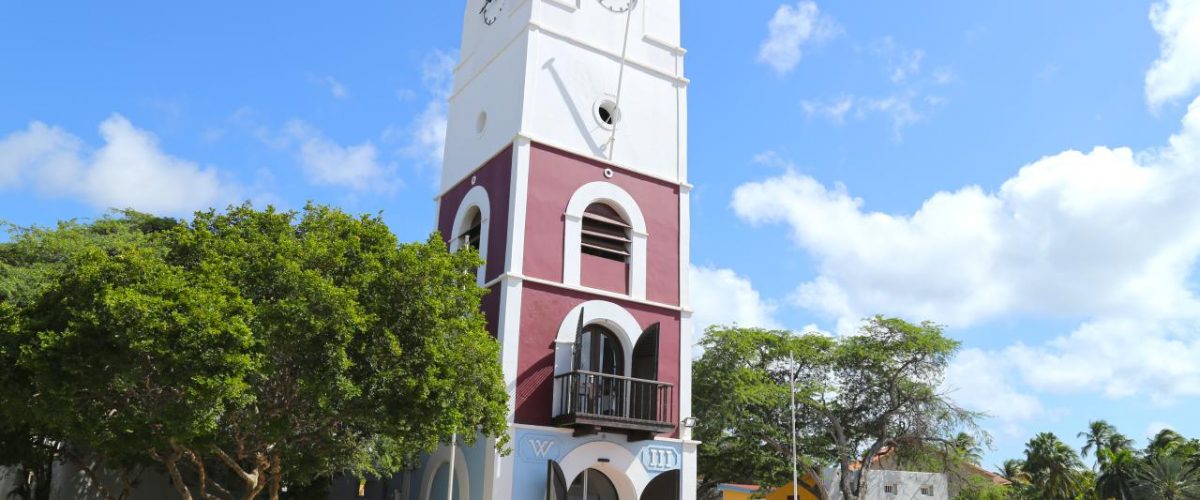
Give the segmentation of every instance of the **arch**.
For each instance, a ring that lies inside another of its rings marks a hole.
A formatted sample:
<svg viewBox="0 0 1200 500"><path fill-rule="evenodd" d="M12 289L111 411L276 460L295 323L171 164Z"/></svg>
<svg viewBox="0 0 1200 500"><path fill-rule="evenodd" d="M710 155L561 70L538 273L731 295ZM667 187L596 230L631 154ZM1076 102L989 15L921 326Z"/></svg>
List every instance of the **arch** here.
<svg viewBox="0 0 1200 500"><path fill-rule="evenodd" d="M595 441L576 448L559 461L565 477L572 481L587 469L595 469L605 474L613 483L617 490L620 500L638 500L638 492L650 482L649 475L640 461L625 448L615 443L603 441ZM607 462L600 462L604 458Z"/></svg>
<svg viewBox="0 0 1200 500"><path fill-rule="evenodd" d="M580 324L580 315L583 315L582 322L584 326L595 324L603 326L613 332L620 341L625 359L623 365L627 373L631 368L634 348L642 333L640 325L630 312L617 304L600 300L593 300L578 305L567 314L560 325L556 339L555 375L558 375L572 371L571 347L575 342L577 330Z"/></svg>
<svg viewBox="0 0 1200 500"><path fill-rule="evenodd" d="M457 251L461 244L459 237L467 230L473 214L472 209L477 209L479 213L481 226L478 253L485 262L477 271L477 281L482 285L486 281L487 257L489 242L490 201L486 189L482 186L475 186L466 194L460 203L453 222L450 247L451 252Z"/></svg>
<svg viewBox="0 0 1200 500"><path fill-rule="evenodd" d="M587 207L597 202L605 203L622 215L632 228L631 233L629 272L629 296L638 299L645 299L646 294L647 230L646 222L639 206L629 193L612 183L599 181L586 184L576 191L569 202L565 213L564 266L563 279L564 285L581 286L581 235L583 215Z"/></svg>
<svg viewBox="0 0 1200 500"><path fill-rule="evenodd" d="M422 479L420 500L443 500L430 498L434 478L441 467L450 464L451 446L443 446L427 460ZM470 499L470 474L462 447L454 446L455 451L454 468L454 480L458 485L458 494L460 499L466 500Z"/></svg>
<svg viewBox="0 0 1200 500"><path fill-rule="evenodd" d="M661 473L647 484L641 495L641 500L676 500L680 499L680 484L681 478L679 468Z"/></svg>

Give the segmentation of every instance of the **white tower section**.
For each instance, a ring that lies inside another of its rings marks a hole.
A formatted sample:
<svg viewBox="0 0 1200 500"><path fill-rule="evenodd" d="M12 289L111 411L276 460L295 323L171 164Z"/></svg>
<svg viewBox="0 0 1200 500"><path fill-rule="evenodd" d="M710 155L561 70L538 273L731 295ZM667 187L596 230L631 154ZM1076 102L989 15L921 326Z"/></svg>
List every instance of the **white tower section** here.
<svg viewBox="0 0 1200 500"><path fill-rule="evenodd" d="M486 14L481 12L487 0L468 0L465 15L461 61L455 72L455 88L451 97L442 184L445 191L520 137L676 183L686 183L686 101L688 80L682 75L685 50L680 47L680 0L637 0L628 12L614 12L610 7L619 8L635 0L492 0ZM614 133L599 108L611 111L621 87L614 142L609 142Z"/></svg>

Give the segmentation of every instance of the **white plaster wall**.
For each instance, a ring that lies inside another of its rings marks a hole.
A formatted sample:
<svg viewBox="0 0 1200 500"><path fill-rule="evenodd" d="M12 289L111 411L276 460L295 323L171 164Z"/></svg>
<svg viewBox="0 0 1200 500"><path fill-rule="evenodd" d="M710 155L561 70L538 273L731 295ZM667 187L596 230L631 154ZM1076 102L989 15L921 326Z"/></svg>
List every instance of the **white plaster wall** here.
<svg viewBox="0 0 1200 500"><path fill-rule="evenodd" d="M630 27L628 51L629 58L668 73L675 72L680 41L680 0L638 0L639 5L630 13L615 13L608 10L596 0L533 0L532 22L548 29L570 35L583 43L619 55L624 45L624 35L628 16L632 15Z"/></svg>
<svg viewBox="0 0 1200 500"><path fill-rule="evenodd" d="M450 99L442 187L447 190L520 135L670 181L686 182L686 80L683 76L683 50L679 48L679 0L640 0L633 13L614 153L605 148L612 131L594 118L594 109L601 99L616 100L626 17L609 11L594 0L506 0L505 10L493 26L484 25L478 12L482 0L467 0L461 60L455 71L455 89ZM487 128L480 134L476 126L481 112L487 112Z"/></svg>
<svg viewBox="0 0 1200 500"><path fill-rule="evenodd" d="M948 483L946 474L925 473L883 470L870 470L867 477L868 492L863 500L948 500ZM837 484L835 473L831 471L827 474L826 483L832 496L840 496L840 488ZM926 496L921 494L919 489L923 486L934 486L933 496ZM884 494L884 486L891 484L899 486L896 494Z"/></svg>
<svg viewBox="0 0 1200 500"><path fill-rule="evenodd" d="M479 74L476 81L451 96L448 111L446 147L443 164L442 191L451 188L513 142L520 127L524 99L526 55L529 38L526 33L516 38L513 43ZM482 133L477 132L477 120L481 112L487 112L487 123ZM457 82L471 76L461 66L455 77Z"/></svg>
<svg viewBox="0 0 1200 500"><path fill-rule="evenodd" d="M14 490L21 478L19 477L15 468L5 467L0 467L0 498L8 498L9 493Z"/></svg>
<svg viewBox="0 0 1200 500"><path fill-rule="evenodd" d="M686 146L679 131L684 103L684 85L669 78L627 65L622 86L614 155L605 147L613 132L597 120L593 111L601 99L616 100L621 64L619 58L584 48L574 41L546 31L536 31L530 35L537 40L532 46L530 73L531 95L522 124L522 131L535 139L585 155L610 161L623 167L673 181L681 181L681 152Z"/></svg>

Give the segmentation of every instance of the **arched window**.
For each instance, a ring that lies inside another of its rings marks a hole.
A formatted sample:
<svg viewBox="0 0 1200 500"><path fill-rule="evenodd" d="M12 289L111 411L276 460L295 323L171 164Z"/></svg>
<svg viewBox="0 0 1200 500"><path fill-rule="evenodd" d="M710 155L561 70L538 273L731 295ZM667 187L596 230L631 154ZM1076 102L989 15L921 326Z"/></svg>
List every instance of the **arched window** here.
<svg viewBox="0 0 1200 500"><path fill-rule="evenodd" d="M581 253L619 262L623 264L627 263L630 253L631 236L630 231L631 227L615 209L603 203L594 203L585 210L582 221L581 248Z"/></svg>
<svg viewBox="0 0 1200 500"><path fill-rule="evenodd" d="M617 335L605 327L593 324L585 327L581 333L576 348L574 365L576 370L621 376L625 376L625 359L624 350Z"/></svg>
<svg viewBox="0 0 1200 500"><path fill-rule="evenodd" d="M456 236L459 248L472 248L478 250L480 247L482 232L482 218L480 210L476 207L472 207L469 212L468 222L464 225L466 226L462 233Z"/></svg>
<svg viewBox="0 0 1200 500"><path fill-rule="evenodd" d="M614 483L601 471L594 469L587 469L574 480L567 492L567 500L620 500Z"/></svg>
<svg viewBox="0 0 1200 500"><path fill-rule="evenodd" d="M646 299L647 227L640 208L629 193L609 182L593 182L580 187L571 198L565 216L563 284L604 290L628 295L637 299Z"/></svg>
<svg viewBox="0 0 1200 500"><path fill-rule="evenodd" d="M477 279L480 284L485 284L488 253L489 232L490 204L487 192L482 186L475 186L464 197L460 203L449 235L451 252L468 246L477 250L481 258L485 261L485 265L476 270Z"/></svg>

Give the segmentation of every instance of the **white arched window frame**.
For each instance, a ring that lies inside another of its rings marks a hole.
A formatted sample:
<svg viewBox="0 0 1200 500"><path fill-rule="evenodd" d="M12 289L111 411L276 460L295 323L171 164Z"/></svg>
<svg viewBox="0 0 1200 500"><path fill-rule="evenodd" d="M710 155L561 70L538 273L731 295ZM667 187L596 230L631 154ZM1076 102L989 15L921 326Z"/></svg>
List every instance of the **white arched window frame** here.
<svg viewBox="0 0 1200 500"><path fill-rule="evenodd" d="M565 215L565 237L564 241L563 276L564 285L581 287L581 254L583 214L588 207L597 202L605 203L622 215L631 226L630 259L628 269L629 294L632 298L644 300L646 296L647 230L645 219L640 208L629 193L617 186L607 182L593 182L583 186L576 191L569 202Z"/></svg>
<svg viewBox="0 0 1200 500"><path fill-rule="evenodd" d="M593 300L581 304L572 309L564 318L560 325L555 342L555 376L571 373L575 369L573 353L580 325L584 327L595 325L603 326L617 336L622 348L625 371L624 376L630 376L633 368L633 351L643 331L640 325L630 312L619 305L604 300ZM560 391L556 388L553 393L552 408L560 408Z"/></svg>
<svg viewBox="0 0 1200 500"><path fill-rule="evenodd" d="M480 216L480 242L477 250L480 256L485 262L477 271L477 280L480 285L485 283L487 266L486 262L489 243L490 201L486 190L481 186L474 186L461 201L455 217L452 229L450 251L457 251L462 243L460 237L469 227L473 213L472 209L478 209Z"/></svg>
<svg viewBox="0 0 1200 500"><path fill-rule="evenodd" d="M566 480L569 484L578 476L589 468L603 472L612 482L621 500L637 500L639 491L644 490L652 478L639 458L621 445L612 442L598 441L585 444L574 449L559 461Z"/></svg>
<svg viewBox="0 0 1200 500"><path fill-rule="evenodd" d="M433 481L441 468L450 464L452 452L450 446L443 446L427 462L422 479L420 499L425 500L444 500L439 498L430 498L434 486ZM470 473L462 447L455 446L453 455L454 459L454 479L452 483L458 485L458 498L463 499L470 499Z"/></svg>
<svg viewBox="0 0 1200 500"><path fill-rule="evenodd" d="M633 351L642 333L642 327L629 311L618 305L607 301L595 300L578 305L567 314L560 325L556 339L555 368L555 375L568 373L574 369L572 352L580 324L580 315L583 315L582 326L599 325L605 327L616 335L622 346L625 371L624 375L629 377L633 364Z"/></svg>

